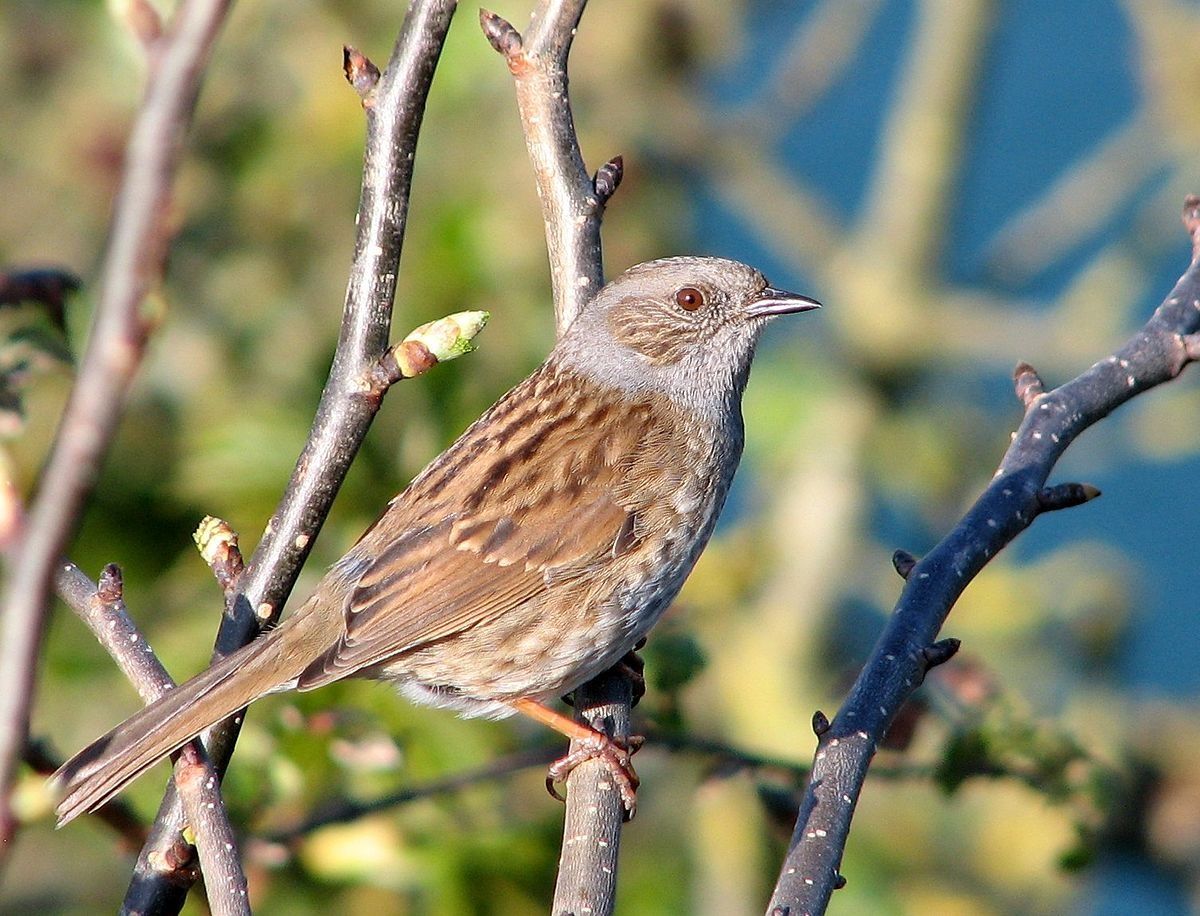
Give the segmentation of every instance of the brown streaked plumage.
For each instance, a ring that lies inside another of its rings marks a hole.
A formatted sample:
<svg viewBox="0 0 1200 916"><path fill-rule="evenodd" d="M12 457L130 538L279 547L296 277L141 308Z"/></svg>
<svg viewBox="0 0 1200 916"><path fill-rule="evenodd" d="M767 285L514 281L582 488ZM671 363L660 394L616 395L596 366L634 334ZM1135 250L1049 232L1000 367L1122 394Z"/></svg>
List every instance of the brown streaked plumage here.
<svg viewBox="0 0 1200 916"><path fill-rule="evenodd" d="M711 534L742 451L741 397L758 334L770 316L817 307L812 300L770 288L759 272L735 262L709 258L680 258L639 264L602 289L538 370L494 405L400 494L352 549L334 565L304 605L274 630L171 692L77 754L54 777L66 792L58 808L61 824L104 802L145 769L204 729L266 693L289 688L309 690L350 675L385 679L414 701L453 708L465 715L505 716L520 710L576 738L592 732L543 706L618 662L643 637L676 594ZM610 760L632 795L628 760L597 735L596 751Z"/></svg>

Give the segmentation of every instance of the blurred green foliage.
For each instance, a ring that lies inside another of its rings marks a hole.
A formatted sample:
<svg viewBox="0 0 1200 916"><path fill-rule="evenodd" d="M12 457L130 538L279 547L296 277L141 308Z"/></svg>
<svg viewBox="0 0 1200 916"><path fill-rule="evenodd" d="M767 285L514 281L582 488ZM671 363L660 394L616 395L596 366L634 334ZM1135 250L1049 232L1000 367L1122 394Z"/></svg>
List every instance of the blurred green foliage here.
<svg viewBox="0 0 1200 916"><path fill-rule="evenodd" d="M871 181L859 213L845 219L772 153L795 123L820 116L820 94L853 74L882 2L811 4L800 29L788 4L597 0L584 18L572 60L572 90L584 154L592 165L623 152L627 176L606 217L608 270L697 247L707 208L752 241L716 253L768 261L832 307L766 339L747 399L748 453L724 524L647 652L650 690L637 713L653 726L804 765L812 752L811 710L833 710L899 590L887 556L896 545L919 550L951 525L991 472L1019 415L999 391L1018 357L1061 380L1108 353L1140 319L1130 304L1156 291L1150 260L1172 243L1180 189L1194 182L1195 10L1170 0L1126 6L1143 96L1135 120L1073 172L1087 189L1170 168L1169 185L1128 218L1129 232L1083 255L1050 302L950 280L944 262L959 159L972 131L972 103L998 4L920 1L873 151ZM130 606L167 667L181 678L206 664L220 606L220 593L191 545L191 530L205 513L227 518L249 552L299 453L333 350L354 229L363 128L357 100L339 71L343 41L385 60L402 4L309 0L236 5L207 79L174 206L179 229L147 363L71 557L89 572L120 562ZM1003 555L971 586L950 621L964 653L931 678L903 749L885 749L859 808L836 902L840 913L1059 913L1086 898L1089 878L1063 869L1132 850L1148 870L1165 863L1193 896L1200 867L1200 783L1191 762L1200 746L1200 720L1186 703L1133 693L1111 665L1139 610L1146 569L1087 533L1067 546L1043 540L1036 556ZM242 834L257 913L528 914L547 910L562 818L533 770L319 829L289 845L264 841L339 798L366 801L555 740L526 722L471 722L404 704L382 685L353 683L255 704L227 780L227 797ZM375 423L297 590L301 597L403 484L550 348L553 332L542 225L506 70L462 9L445 48L423 128L397 301L396 332L465 307L493 313L477 353L394 390ZM0 265L66 264L86 281L66 314L71 349L82 348L122 149L145 73L139 49L103 3L13 0L0 7ZM797 774L650 747L638 757L643 802L623 841L619 910L641 914L757 912L785 847ZM92 819L55 834L39 778L20 786L28 822L0 893L4 912L83 913L111 907L126 887L128 854ZM136 697L81 625L60 607L47 642L33 730L70 752L136 708ZM21 489L31 490L72 377L50 331L25 309L3 329L0 376L20 370L26 421L3 456ZM1179 384L1105 425L1072 452L1069 473L1104 476L1122 461L1176 461L1197 452L1195 389ZM997 238L994 259L1011 278L1075 249L1111 203L1053 185ZM748 99L720 109L706 91L761 63L746 19L766 10L787 23L787 41ZM149 818L166 768L127 793ZM528 3L497 10L521 27Z"/></svg>

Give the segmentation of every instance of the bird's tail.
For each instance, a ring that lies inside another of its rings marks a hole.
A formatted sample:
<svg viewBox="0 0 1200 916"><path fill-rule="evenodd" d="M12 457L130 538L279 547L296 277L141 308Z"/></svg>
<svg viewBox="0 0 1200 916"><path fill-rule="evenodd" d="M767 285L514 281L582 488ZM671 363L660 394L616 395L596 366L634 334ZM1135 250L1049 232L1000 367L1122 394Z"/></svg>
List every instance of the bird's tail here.
<svg viewBox="0 0 1200 916"><path fill-rule="evenodd" d="M304 667L303 654L295 652L297 633L286 639L287 632L307 623L295 615L281 626L259 638L170 691L73 756L50 778L51 789L64 794L56 809L60 828L79 815L101 806L161 758L169 754L213 724L223 720L252 701L294 679Z"/></svg>

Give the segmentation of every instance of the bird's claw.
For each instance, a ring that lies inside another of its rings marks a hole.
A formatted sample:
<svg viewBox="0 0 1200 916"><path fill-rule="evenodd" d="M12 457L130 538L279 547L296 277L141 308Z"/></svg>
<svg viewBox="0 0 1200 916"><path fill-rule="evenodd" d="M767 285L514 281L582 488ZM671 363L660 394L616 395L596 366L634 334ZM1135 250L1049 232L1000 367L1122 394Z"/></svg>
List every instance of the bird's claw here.
<svg viewBox="0 0 1200 916"><path fill-rule="evenodd" d="M577 740L575 748L551 764L547 771L546 784L547 790L552 797L565 803L565 797L556 789L557 783L565 783L567 778L576 767L589 760L596 759L603 761L611 779L620 794L625 812L625 820L631 820L636 812L636 794L640 781L632 765L631 757L644 743L644 737L633 735L624 741L611 738L597 731L591 738Z"/></svg>

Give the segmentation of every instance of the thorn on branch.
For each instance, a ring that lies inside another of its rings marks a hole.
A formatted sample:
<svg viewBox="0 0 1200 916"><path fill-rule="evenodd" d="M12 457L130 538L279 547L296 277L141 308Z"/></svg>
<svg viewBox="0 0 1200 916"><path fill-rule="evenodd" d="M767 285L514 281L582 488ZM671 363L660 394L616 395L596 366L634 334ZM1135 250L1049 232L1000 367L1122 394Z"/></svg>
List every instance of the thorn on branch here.
<svg viewBox="0 0 1200 916"><path fill-rule="evenodd" d="M922 649L922 657L925 663L926 672L948 661L958 652L961 645L961 639L951 637L938 641Z"/></svg>
<svg viewBox="0 0 1200 916"><path fill-rule="evenodd" d="M523 42L520 33L505 19L492 11L480 8L480 23L485 36L494 49L501 54L511 63L514 59L523 50Z"/></svg>
<svg viewBox="0 0 1200 916"><path fill-rule="evenodd" d="M213 572L218 582L227 594L235 587L244 569L244 562L238 544L238 537L229 524L223 520L207 515L201 522L194 533L193 538L202 556Z"/></svg>
<svg viewBox="0 0 1200 916"><path fill-rule="evenodd" d="M622 155L617 155L604 164L596 173L593 179L593 185L597 201L599 207L604 207L620 185L623 178L623 159Z"/></svg>
<svg viewBox="0 0 1200 916"><path fill-rule="evenodd" d="M827 716L821 710L817 710L813 713L812 720L812 728L816 737L821 737L829 730L831 723Z"/></svg>
<svg viewBox="0 0 1200 916"><path fill-rule="evenodd" d="M1013 377L1016 394L1027 410L1031 407L1038 397L1045 393L1044 384L1034 367L1023 361L1018 363L1014 370Z"/></svg>
<svg viewBox="0 0 1200 916"><path fill-rule="evenodd" d="M343 49L343 69L347 82L353 87L360 98L364 108L372 107L374 103L374 93L380 77L380 70L373 62L354 47L347 45Z"/></svg>
<svg viewBox="0 0 1200 916"><path fill-rule="evenodd" d="M1085 483L1064 483L1041 489L1037 495L1038 509L1043 512L1061 510L1077 506L1101 496L1101 491L1093 485Z"/></svg>
<svg viewBox="0 0 1200 916"><path fill-rule="evenodd" d="M908 551L901 549L896 549L892 556L892 563L896 571L902 579L907 580L912 570L918 562L917 558Z"/></svg>
<svg viewBox="0 0 1200 916"><path fill-rule="evenodd" d="M844 888L847 883L846 877L840 873L835 873L833 884L833 889L836 891Z"/></svg>

